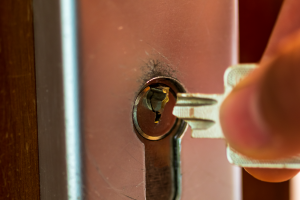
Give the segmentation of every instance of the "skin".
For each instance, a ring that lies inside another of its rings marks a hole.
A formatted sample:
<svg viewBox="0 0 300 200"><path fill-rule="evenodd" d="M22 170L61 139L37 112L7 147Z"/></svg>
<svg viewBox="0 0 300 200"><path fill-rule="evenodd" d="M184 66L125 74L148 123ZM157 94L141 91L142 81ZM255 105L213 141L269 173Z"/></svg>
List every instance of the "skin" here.
<svg viewBox="0 0 300 200"><path fill-rule="evenodd" d="M258 68L238 85L222 104L220 117L222 127L225 136L229 144L236 150L249 157L257 159L276 159L290 156L300 154L300 74L300 0L285 0L268 45ZM300 171L296 169L272 169L246 168L246 171L258 179L269 182L280 182L288 180L297 174Z"/></svg>

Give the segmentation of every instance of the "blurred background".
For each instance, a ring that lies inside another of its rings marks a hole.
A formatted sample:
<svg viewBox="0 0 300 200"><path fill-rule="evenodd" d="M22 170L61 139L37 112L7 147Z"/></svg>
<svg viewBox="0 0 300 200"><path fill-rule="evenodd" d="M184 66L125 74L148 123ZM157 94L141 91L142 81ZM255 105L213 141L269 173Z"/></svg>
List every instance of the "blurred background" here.
<svg viewBox="0 0 300 200"><path fill-rule="evenodd" d="M262 56L267 45L268 41L282 4L284 0L262 0L258 1L250 0L239 0L239 7L240 23L239 21L240 29L240 63L248 63L259 62ZM289 190L290 184L290 180L282 183L266 183L258 180L254 178L250 175L243 169L243 200L290 200Z"/></svg>

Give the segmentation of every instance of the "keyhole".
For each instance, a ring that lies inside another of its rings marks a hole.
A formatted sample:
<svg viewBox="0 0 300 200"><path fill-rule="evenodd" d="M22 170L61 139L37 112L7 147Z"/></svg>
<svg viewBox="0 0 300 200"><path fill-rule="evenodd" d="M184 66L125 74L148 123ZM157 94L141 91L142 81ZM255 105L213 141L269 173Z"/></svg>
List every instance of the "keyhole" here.
<svg viewBox="0 0 300 200"><path fill-rule="evenodd" d="M157 112L155 112L155 116L156 114L154 123L159 123L159 121L161 117L161 113Z"/></svg>
<svg viewBox="0 0 300 200"><path fill-rule="evenodd" d="M154 123L159 123L161 117L163 112L166 105L169 101L169 90L170 88L165 86L159 85L151 88L151 85L143 97L144 98L143 101L144 101L146 105L145 106L150 110L155 113L155 116Z"/></svg>
<svg viewBox="0 0 300 200"><path fill-rule="evenodd" d="M168 77L157 77L148 81L140 91L135 101L133 111L133 120L135 129L140 140L144 143L145 147L146 180L146 196L147 200L167 199L170 200L177 199L180 195L181 188L180 157L180 142L186 127L186 123L182 120L177 118L172 114L173 108L175 105L178 91L179 93L185 92L183 86L175 79Z"/></svg>

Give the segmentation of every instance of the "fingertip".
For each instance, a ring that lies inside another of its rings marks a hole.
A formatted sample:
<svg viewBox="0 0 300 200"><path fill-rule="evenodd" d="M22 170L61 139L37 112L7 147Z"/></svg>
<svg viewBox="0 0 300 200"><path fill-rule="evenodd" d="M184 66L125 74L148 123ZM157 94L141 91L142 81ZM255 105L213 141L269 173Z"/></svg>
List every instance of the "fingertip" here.
<svg viewBox="0 0 300 200"><path fill-rule="evenodd" d="M260 119L256 104L256 98L255 94L258 87L254 84L251 84L247 86L237 90L233 91L223 103L221 107L220 114L220 120L223 132L227 140L231 147L232 147L241 153L248 156L257 158L262 155L261 150L267 146L271 139L271 136L266 129Z"/></svg>
<svg viewBox="0 0 300 200"><path fill-rule="evenodd" d="M299 169L277 169L259 168L244 168L247 172L257 179L262 181L269 182L277 183L278 182L283 182L288 180L292 178L299 173Z"/></svg>

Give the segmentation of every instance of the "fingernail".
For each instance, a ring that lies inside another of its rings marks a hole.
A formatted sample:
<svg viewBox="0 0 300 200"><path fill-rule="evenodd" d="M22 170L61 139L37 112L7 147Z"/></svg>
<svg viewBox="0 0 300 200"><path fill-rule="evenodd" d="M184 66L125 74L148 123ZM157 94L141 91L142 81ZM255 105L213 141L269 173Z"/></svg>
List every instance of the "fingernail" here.
<svg viewBox="0 0 300 200"><path fill-rule="evenodd" d="M257 101L257 88L255 84L251 84L232 92L226 99L223 103L221 107L220 116L221 125L225 136L231 146L242 153L249 154L249 152L258 150L264 147L270 142L271 138L266 127L263 122L258 108Z"/></svg>

